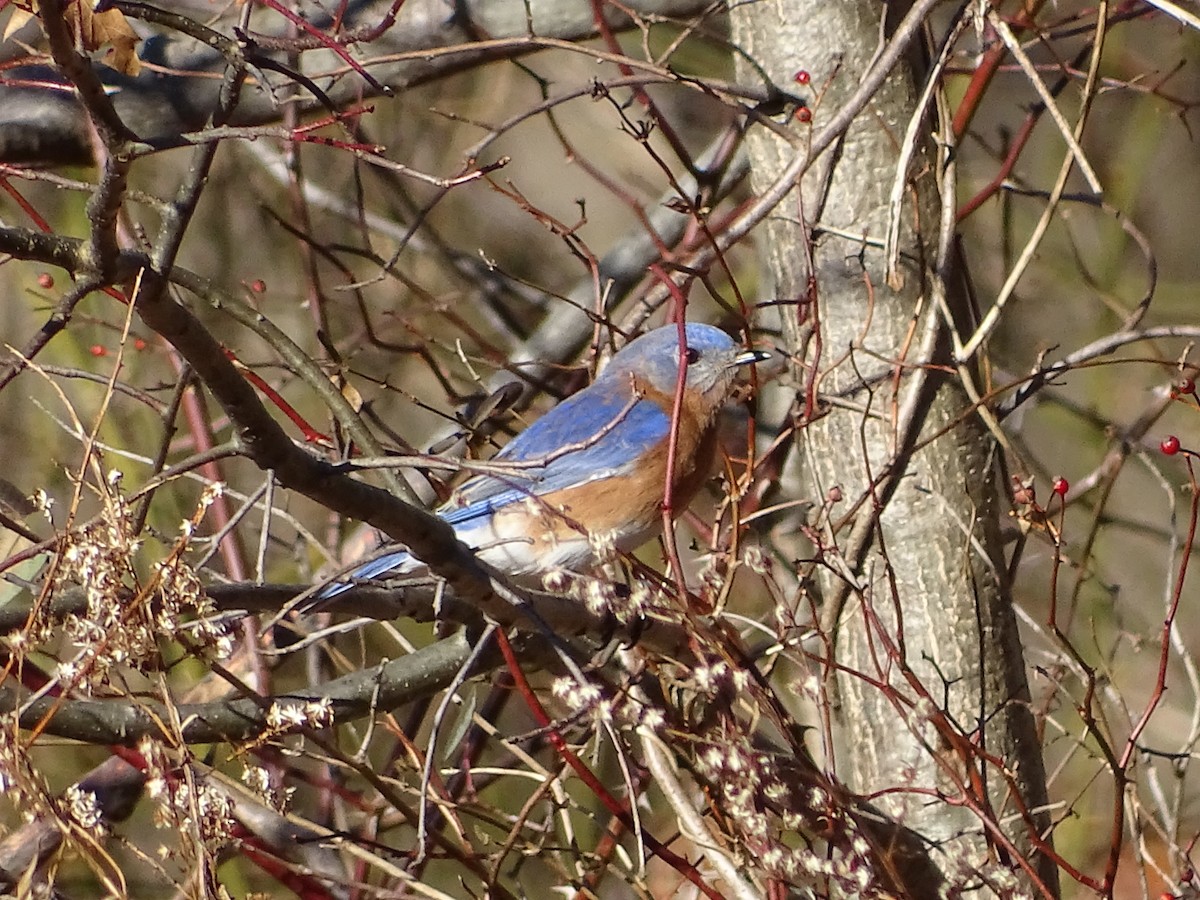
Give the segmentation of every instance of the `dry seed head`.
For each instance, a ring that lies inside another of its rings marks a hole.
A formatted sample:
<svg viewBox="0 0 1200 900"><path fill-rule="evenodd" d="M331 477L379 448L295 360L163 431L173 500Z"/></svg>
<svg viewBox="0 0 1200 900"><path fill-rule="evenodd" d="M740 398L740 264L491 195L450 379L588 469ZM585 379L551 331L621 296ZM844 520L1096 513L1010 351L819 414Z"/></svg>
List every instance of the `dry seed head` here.
<svg viewBox="0 0 1200 900"><path fill-rule="evenodd" d="M106 832L104 817L95 792L82 790L78 785L71 785L64 792L60 811L72 822L86 832L97 838L103 837Z"/></svg>
<svg viewBox="0 0 1200 900"><path fill-rule="evenodd" d="M613 599L613 592L610 584L598 579L589 579L586 584L584 601L588 610L595 615L601 615L608 612L611 608Z"/></svg>
<svg viewBox="0 0 1200 900"><path fill-rule="evenodd" d="M609 531L605 532L589 532L587 536L590 547L597 562L602 563L615 559L617 555L616 536L615 532Z"/></svg>
<svg viewBox="0 0 1200 900"><path fill-rule="evenodd" d="M560 568L554 568L545 572L542 578L542 582L544 589L552 593L559 594L566 592L571 585L573 580L571 576L567 571Z"/></svg>
<svg viewBox="0 0 1200 900"><path fill-rule="evenodd" d="M770 572L770 561L761 548L756 546L750 546L745 549L742 560L744 565L756 574L762 576L767 576Z"/></svg>

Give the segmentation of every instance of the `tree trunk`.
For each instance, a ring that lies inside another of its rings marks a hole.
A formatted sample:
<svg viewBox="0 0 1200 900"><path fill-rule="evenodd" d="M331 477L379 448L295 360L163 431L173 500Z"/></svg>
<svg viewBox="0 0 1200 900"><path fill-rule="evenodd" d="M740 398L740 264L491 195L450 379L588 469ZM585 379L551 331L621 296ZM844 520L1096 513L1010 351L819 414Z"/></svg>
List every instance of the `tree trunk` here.
<svg viewBox="0 0 1200 900"><path fill-rule="evenodd" d="M889 219L889 201L909 123L917 106L913 71L902 59L836 144L809 168L800 193L793 190L768 223L764 247L770 297L783 302L785 338L800 364L799 385L817 368L820 397L842 399L804 429L808 494L819 503L837 486L843 499L831 508L834 524L852 511L825 560L834 573L823 585L829 628L836 628L837 686L842 734L837 770L860 793L886 792L874 802L930 841L948 893L1005 894L1014 887L1057 894L1056 868L1033 845L1032 831L1045 832L1043 816L1018 812L1045 808L1045 782L998 528L995 443L955 378L928 364L951 364L945 324L932 301L944 289L951 308L964 303L961 292L937 279L939 212L939 172L933 152L915 153L899 215L901 268L889 287L883 243ZM750 84L763 77L794 91L798 69L809 72L814 135L855 91L880 46L881 5L865 0L764 0L732 7L732 21L742 80ZM763 127L747 136L756 191L776 179L798 151ZM806 340L810 323L819 320L819 341ZM986 829L999 821L1008 843ZM978 808L955 804L969 795L979 800ZM1000 760L1021 794L1015 799Z"/></svg>

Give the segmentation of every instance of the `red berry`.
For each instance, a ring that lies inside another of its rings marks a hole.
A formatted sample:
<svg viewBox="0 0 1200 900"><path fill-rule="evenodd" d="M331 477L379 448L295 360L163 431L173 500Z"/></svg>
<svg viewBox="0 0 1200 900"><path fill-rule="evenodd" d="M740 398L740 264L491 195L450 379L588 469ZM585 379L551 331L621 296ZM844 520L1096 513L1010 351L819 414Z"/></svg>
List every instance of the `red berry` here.
<svg viewBox="0 0 1200 900"><path fill-rule="evenodd" d="M1196 389L1194 380L1191 378L1184 378L1177 386L1176 390L1181 394L1187 395L1191 395L1195 394Z"/></svg>
<svg viewBox="0 0 1200 900"><path fill-rule="evenodd" d="M147 342L143 339L139 337L134 339L134 346L136 350L141 351L147 349Z"/></svg>
<svg viewBox="0 0 1200 900"><path fill-rule="evenodd" d="M811 110L806 107L799 107L796 111L795 116L796 120L803 123L807 123L811 122L812 116Z"/></svg>
<svg viewBox="0 0 1200 900"><path fill-rule="evenodd" d="M103 345L95 344L90 347L89 352L95 357L103 357L107 355L107 350Z"/></svg>
<svg viewBox="0 0 1200 900"><path fill-rule="evenodd" d="M266 283L261 279L256 279L249 284L251 289L254 293L263 294L266 290Z"/></svg>
<svg viewBox="0 0 1200 900"><path fill-rule="evenodd" d="M38 273L37 282L40 287L48 290L54 287L54 278L50 273L46 272Z"/></svg>
<svg viewBox="0 0 1200 900"><path fill-rule="evenodd" d="M1181 444L1179 438L1174 435L1170 435L1161 441L1160 446L1160 451L1164 454L1170 456L1177 454L1181 448Z"/></svg>
<svg viewBox="0 0 1200 900"><path fill-rule="evenodd" d="M1068 493L1070 486L1069 482L1067 479L1060 477L1056 477L1053 482L1052 491L1060 497L1064 497Z"/></svg>
<svg viewBox="0 0 1200 900"><path fill-rule="evenodd" d="M806 85L810 83L811 79L810 73L806 70L800 70L795 73L794 78L795 82L802 85Z"/></svg>

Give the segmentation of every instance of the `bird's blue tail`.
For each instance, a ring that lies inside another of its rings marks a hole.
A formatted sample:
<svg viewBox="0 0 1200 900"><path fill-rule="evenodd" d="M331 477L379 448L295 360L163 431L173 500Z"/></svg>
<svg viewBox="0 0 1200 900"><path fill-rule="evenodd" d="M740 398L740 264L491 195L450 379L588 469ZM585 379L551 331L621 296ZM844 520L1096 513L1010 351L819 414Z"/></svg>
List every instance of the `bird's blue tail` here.
<svg viewBox="0 0 1200 900"><path fill-rule="evenodd" d="M320 604L337 596L361 581L371 580L393 572L401 572L417 562L407 551L397 550L383 555L352 570L341 580L329 584L318 593L314 599L314 604Z"/></svg>

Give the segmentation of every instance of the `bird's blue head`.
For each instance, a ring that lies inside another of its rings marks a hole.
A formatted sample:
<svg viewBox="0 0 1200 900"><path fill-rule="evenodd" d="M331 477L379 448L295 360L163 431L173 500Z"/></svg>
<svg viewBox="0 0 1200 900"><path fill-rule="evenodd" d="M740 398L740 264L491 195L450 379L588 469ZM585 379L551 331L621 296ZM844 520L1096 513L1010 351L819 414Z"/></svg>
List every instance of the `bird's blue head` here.
<svg viewBox="0 0 1200 900"><path fill-rule="evenodd" d="M681 342L678 327L672 324L657 328L631 342L617 353L603 373L602 378L635 376L656 390L668 395L674 395L679 375L680 352L686 354L686 391L715 411L727 398L738 367L765 359L768 355L760 351L746 351L722 330L710 325L699 323L687 323L684 330L685 342Z"/></svg>

